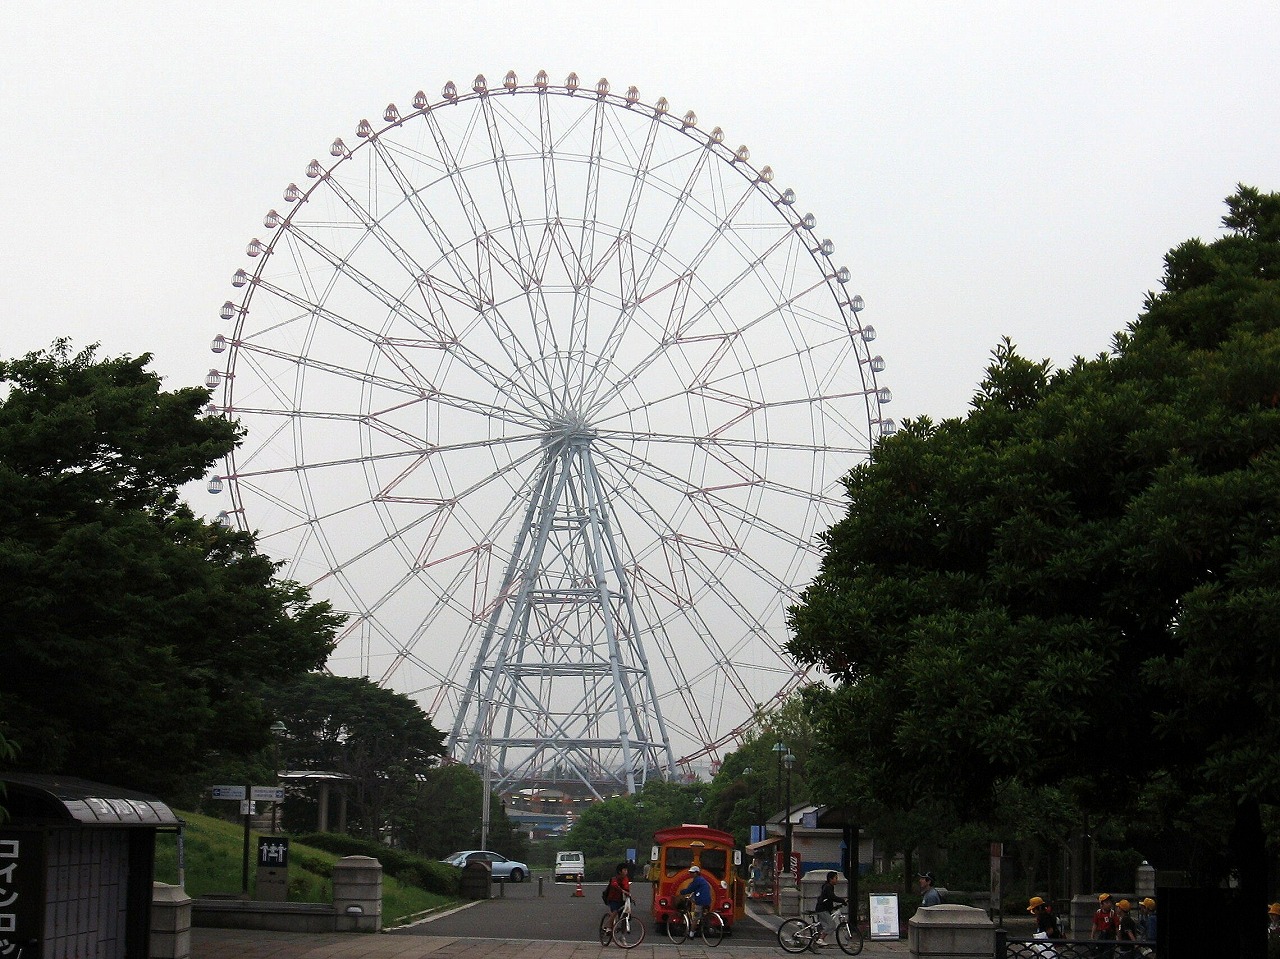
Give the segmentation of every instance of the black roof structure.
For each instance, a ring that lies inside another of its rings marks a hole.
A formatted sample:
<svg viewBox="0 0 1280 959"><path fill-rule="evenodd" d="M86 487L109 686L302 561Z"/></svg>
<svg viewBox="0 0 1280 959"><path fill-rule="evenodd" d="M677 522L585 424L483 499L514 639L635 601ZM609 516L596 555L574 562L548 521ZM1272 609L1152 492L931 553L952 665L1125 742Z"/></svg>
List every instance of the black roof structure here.
<svg viewBox="0 0 1280 959"><path fill-rule="evenodd" d="M11 819L26 822L46 822L53 825L77 824L91 826L162 828L180 826L181 820L159 799L139 792L68 776L6 772L0 772L0 783L4 783L5 793L0 800L9 812Z"/></svg>

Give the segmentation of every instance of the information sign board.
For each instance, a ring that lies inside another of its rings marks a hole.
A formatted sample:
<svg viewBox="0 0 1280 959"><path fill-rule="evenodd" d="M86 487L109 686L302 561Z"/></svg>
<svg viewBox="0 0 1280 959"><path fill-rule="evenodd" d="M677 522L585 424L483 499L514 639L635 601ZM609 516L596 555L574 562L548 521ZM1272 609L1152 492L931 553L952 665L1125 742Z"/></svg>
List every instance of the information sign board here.
<svg viewBox="0 0 1280 959"><path fill-rule="evenodd" d="M279 802L284 800L284 791L283 787L275 786L251 786L249 798L255 801Z"/></svg>
<svg viewBox="0 0 1280 959"><path fill-rule="evenodd" d="M869 905L870 939L875 940L900 939L900 930L898 908L898 896L894 894L871 895Z"/></svg>
<svg viewBox="0 0 1280 959"><path fill-rule="evenodd" d="M233 800L243 800L247 798L246 789L245 785L217 785L210 787L212 798L216 799Z"/></svg>

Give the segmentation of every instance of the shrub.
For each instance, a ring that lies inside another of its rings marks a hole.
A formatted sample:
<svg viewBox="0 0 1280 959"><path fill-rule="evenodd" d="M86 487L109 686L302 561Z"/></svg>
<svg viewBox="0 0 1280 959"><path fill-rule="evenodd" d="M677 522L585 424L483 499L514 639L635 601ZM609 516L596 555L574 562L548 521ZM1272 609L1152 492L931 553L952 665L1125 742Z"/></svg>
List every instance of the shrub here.
<svg viewBox="0 0 1280 959"><path fill-rule="evenodd" d="M366 856L377 859L382 865L385 873L404 883L444 896L457 896L460 872L457 868L375 842L335 833L310 833L295 838L297 842L327 851L340 856Z"/></svg>

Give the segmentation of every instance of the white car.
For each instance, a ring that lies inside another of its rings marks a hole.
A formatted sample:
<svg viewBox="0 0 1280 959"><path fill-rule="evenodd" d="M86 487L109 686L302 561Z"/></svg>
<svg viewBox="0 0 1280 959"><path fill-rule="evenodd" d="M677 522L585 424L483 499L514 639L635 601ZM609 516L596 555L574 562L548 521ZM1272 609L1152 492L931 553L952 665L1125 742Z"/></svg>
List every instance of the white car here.
<svg viewBox="0 0 1280 959"><path fill-rule="evenodd" d="M440 861L459 867L474 861L481 861L490 865L492 879L516 883L523 882L529 874L529 868L525 863L509 859L501 854L486 850L465 850L451 854Z"/></svg>
<svg viewBox="0 0 1280 959"><path fill-rule="evenodd" d="M554 869L554 881L579 881L584 877L585 863L584 854L580 851L562 851L557 853Z"/></svg>

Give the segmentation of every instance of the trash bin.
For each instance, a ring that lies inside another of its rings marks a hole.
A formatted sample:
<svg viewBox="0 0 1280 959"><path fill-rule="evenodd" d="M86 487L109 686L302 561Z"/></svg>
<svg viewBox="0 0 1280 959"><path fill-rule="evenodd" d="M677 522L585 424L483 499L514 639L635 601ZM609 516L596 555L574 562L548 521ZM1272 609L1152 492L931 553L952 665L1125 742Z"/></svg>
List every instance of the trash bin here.
<svg viewBox="0 0 1280 959"><path fill-rule="evenodd" d="M477 900L491 898L491 868L489 862L474 860L463 865L460 883L460 895L464 898Z"/></svg>

